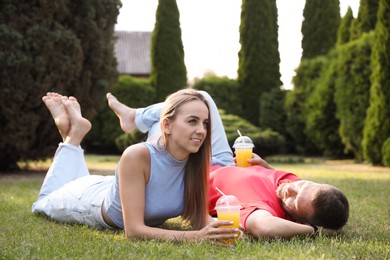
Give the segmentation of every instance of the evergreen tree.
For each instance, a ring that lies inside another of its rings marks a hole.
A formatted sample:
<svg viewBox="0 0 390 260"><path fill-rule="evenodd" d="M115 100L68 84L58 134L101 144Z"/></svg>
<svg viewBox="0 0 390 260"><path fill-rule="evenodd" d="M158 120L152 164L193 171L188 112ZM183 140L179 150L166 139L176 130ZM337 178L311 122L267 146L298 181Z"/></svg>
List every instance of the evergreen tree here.
<svg viewBox="0 0 390 260"><path fill-rule="evenodd" d="M259 126L259 104L261 95L275 88L279 88L281 84L279 67L280 59L278 48L278 34L277 15L276 0L243 0L241 13L240 38L241 48L239 52L239 59L238 78L242 108L242 117L254 124Z"/></svg>
<svg viewBox="0 0 390 260"><path fill-rule="evenodd" d="M359 10L358 13L358 18L354 19L351 25L350 34L350 40L355 40L359 38L362 34L370 31L375 29L375 26L377 19L378 6L379 0L360 0Z"/></svg>
<svg viewBox="0 0 390 260"><path fill-rule="evenodd" d="M285 95L287 93L279 88L275 88L270 91L263 94L261 98L260 119L260 124L263 129L270 129L279 133L283 135L283 136L287 136L286 125L285 126L286 120L286 114L284 109L284 105Z"/></svg>
<svg viewBox="0 0 390 260"><path fill-rule="evenodd" d="M315 143L316 147L318 147L324 156L332 158L338 158L343 155L343 146L340 139L338 131L339 125L339 121L335 116L336 106L334 100L335 81L337 77L336 75L338 70L336 63L338 57L336 52L332 51L327 56L321 72L314 89L305 103L304 108L306 121L305 132L311 141Z"/></svg>
<svg viewBox="0 0 390 260"><path fill-rule="evenodd" d="M342 44L346 43L350 41L350 31L351 25L354 19L352 9L349 7L347 12L343 18L342 18L338 31L337 44Z"/></svg>
<svg viewBox="0 0 390 260"><path fill-rule="evenodd" d="M120 4L119 0L113 0L103 3L92 1L85 1L76 5L70 0L55 1L45 0L22 0L18 1L3 1L0 7L0 63L2 67L0 71L0 151L0 171L17 168L17 161L43 159L52 155L59 138L58 132L55 127L49 113L42 103L41 98L47 92L56 91L66 95L75 95L82 105L84 114L91 116L100 102L96 101L104 98L103 94L109 83L115 79L116 74L115 61L112 45L114 27L119 10Z"/></svg>
<svg viewBox="0 0 390 260"><path fill-rule="evenodd" d="M324 56L320 56L313 59L308 59L302 60L299 66L296 70L296 74L293 79L294 89L286 95L285 107L287 118L286 128L294 143L296 151L301 154L318 154L319 148L317 144L311 139L307 135L305 131L307 118L306 104L310 98L311 94L313 93L321 75L321 73L327 61Z"/></svg>
<svg viewBox="0 0 390 260"><path fill-rule="evenodd" d="M337 33L340 22L340 5L339 0L329 0L325 1L321 0L306 0L306 2L303 13L304 19L301 30L303 35L302 42L302 59L306 59L315 57L318 55L324 55L332 48L333 48L337 40Z"/></svg>
<svg viewBox="0 0 390 260"><path fill-rule="evenodd" d="M375 39L371 56L372 68L370 95L369 107L367 111L366 119L364 124L363 139L363 151L364 159L374 164L382 164L382 147L387 138L390 136L390 4L388 0L380 0L379 3L378 19L375 29Z"/></svg>
<svg viewBox="0 0 390 260"><path fill-rule="evenodd" d="M154 30L152 35L151 50L152 69L151 70L151 84L155 87L157 100L155 101L160 101L165 100L166 96L182 88L186 87L187 83L186 67L184 61L184 51L181 37L181 33L179 17L179 11L175 0L159 0L159 1L156 13L156 21Z"/></svg>
<svg viewBox="0 0 390 260"><path fill-rule="evenodd" d="M363 159L362 144L364 121L366 117L366 112L369 104L370 74L371 76L370 59L374 35L375 34L372 33L363 35L360 39L353 41L338 48L338 72L335 91L335 101L337 106L336 115L340 122L339 134L347 152L352 152L355 158L360 161Z"/></svg>
<svg viewBox="0 0 390 260"><path fill-rule="evenodd" d="M375 29L375 26L377 21L377 17L379 0L360 0L359 10L358 13L357 22L359 29L360 33L368 32Z"/></svg>
<svg viewBox="0 0 390 260"><path fill-rule="evenodd" d="M114 28L121 4L120 0L97 1L93 0L85 0L78 2L67 0L69 13L62 22L66 27L70 28L79 40L83 55L82 62L82 69L76 83L73 87L68 89L68 93L75 96L80 102L84 116L91 117L96 114L99 108L105 101L105 93L108 88L117 78L116 59L114 53Z"/></svg>

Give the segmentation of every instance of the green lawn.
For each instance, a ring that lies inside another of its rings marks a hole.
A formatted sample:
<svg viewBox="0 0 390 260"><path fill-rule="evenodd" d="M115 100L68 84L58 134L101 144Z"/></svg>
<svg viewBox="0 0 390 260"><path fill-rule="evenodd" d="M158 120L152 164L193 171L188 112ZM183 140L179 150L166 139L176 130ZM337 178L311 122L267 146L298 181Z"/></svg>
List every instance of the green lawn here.
<svg viewBox="0 0 390 260"><path fill-rule="evenodd" d="M182 243L134 240L127 241L123 231L97 231L84 226L61 224L50 221L43 217L31 214L31 206L37 195L45 173L33 172L11 175L0 175L0 259L42 258L47 259L57 258L96 259L150 258L161 259L176 258L217 259L237 259L241 258L252 259L390 259L390 169L357 164L350 161L337 161L309 160L294 164L273 163L273 167L297 173L301 178L332 184L345 192L350 202L350 218L341 235L333 237L299 238L288 240L277 239L271 240L254 240L246 237L232 247L223 247L206 242L198 243ZM112 174L118 157L87 156L88 166L93 168L93 174ZM177 218L166 224L166 228L185 228ZM36 168L46 168L48 162L32 165Z"/></svg>

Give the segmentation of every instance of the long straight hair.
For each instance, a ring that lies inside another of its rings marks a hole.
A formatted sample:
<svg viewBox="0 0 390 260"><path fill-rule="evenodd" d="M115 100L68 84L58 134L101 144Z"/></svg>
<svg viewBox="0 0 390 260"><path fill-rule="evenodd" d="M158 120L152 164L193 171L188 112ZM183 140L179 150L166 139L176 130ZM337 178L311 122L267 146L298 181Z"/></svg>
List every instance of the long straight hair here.
<svg viewBox="0 0 390 260"><path fill-rule="evenodd" d="M171 121L171 122L175 120L178 110L182 105L192 101L198 100L204 102L208 109L208 114L209 124L207 124L207 134L203 143L198 152L189 155L185 168L184 184L185 188L184 195L184 209L182 215L183 219L188 220L194 229L200 229L206 225L208 213L209 172L211 160L211 123L210 111L208 103L201 93L191 88L187 88L178 91L168 96L165 102L164 108L162 109L160 119L160 124L162 131L162 141L165 147L168 141L168 137L164 132L162 128L162 123L165 118Z"/></svg>

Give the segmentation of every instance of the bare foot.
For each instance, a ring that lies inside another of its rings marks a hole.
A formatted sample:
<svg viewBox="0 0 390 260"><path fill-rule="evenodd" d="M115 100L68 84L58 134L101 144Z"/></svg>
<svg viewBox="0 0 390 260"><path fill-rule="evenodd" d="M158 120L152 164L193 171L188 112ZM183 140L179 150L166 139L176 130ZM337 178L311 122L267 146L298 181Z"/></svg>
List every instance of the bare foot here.
<svg viewBox="0 0 390 260"><path fill-rule="evenodd" d="M107 93L106 97L108 101L108 104L111 109L116 114L119 119L121 128L125 133L130 133L136 129L135 119L136 113L136 109L127 106L118 101L117 98L110 93Z"/></svg>
<svg viewBox="0 0 390 260"><path fill-rule="evenodd" d="M77 100L73 97L69 97L68 99L63 102L69 117L70 123L70 129L64 143L67 143L72 144L78 146L89 131L92 127L90 121L85 118L82 117L80 106Z"/></svg>
<svg viewBox="0 0 390 260"><path fill-rule="evenodd" d="M63 100L67 99L68 98L57 93L49 92L44 96L43 95L42 100L45 104L49 110L58 129L63 140L65 140L65 139L68 134L70 126L70 123L68 115L66 110L63 104Z"/></svg>

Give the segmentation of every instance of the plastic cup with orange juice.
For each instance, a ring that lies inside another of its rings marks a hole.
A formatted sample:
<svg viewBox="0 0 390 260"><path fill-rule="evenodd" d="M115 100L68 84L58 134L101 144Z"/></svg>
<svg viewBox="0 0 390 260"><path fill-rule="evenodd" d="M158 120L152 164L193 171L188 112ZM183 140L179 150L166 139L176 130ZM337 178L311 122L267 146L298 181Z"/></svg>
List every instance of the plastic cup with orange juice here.
<svg viewBox="0 0 390 260"><path fill-rule="evenodd" d="M233 147L235 149L236 161L236 165L240 167L247 167L252 165L246 160L252 158L253 147L254 147L252 140L247 136L239 136L235 141Z"/></svg>
<svg viewBox="0 0 390 260"><path fill-rule="evenodd" d="M218 220L224 220L233 221L233 225L220 226L220 228L235 228L239 229L240 217L240 210L241 206L238 200L235 196L231 195L222 195L218 200L216 204L215 208L217 212ZM232 239L226 239L222 240L222 243L229 244L234 244L236 240L235 238L230 238ZM239 234L239 232L236 233Z"/></svg>

